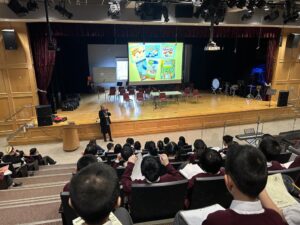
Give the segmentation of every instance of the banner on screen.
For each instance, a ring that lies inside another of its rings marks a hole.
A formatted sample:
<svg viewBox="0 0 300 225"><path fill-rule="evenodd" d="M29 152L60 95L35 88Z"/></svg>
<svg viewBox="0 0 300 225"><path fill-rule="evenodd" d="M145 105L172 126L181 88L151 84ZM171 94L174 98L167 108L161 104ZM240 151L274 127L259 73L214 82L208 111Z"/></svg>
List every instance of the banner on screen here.
<svg viewBox="0 0 300 225"><path fill-rule="evenodd" d="M182 79L182 69L183 47L183 43L128 43L129 69L129 85L163 84L174 83L181 83Z"/></svg>

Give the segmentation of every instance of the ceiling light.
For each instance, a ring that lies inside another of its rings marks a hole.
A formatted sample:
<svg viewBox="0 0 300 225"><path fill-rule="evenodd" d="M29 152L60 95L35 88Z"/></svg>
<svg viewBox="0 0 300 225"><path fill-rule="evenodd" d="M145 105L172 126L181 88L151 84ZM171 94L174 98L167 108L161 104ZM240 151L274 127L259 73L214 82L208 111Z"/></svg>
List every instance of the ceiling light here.
<svg viewBox="0 0 300 225"><path fill-rule="evenodd" d="M108 12L108 16L111 16L113 18L119 18L120 14L120 1L118 0L113 0L109 2L108 1L109 7Z"/></svg>

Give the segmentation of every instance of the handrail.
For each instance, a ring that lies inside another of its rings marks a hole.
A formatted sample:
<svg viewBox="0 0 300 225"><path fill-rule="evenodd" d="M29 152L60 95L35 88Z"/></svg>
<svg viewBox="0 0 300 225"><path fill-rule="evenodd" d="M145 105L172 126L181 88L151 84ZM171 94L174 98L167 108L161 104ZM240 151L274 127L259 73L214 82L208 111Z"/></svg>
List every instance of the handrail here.
<svg viewBox="0 0 300 225"><path fill-rule="evenodd" d="M23 107L18 110L12 115L5 119L4 122L6 122L16 115L18 114L26 108L31 108L35 106L33 105L29 104L27 105L23 105Z"/></svg>
<svg viewBox="0 0 300 225"><path fill-rule="evenodd" d="M22 131L27 128L28 124L27 126L27 123L26 123L21 126L15 131L7 136L6 141L7 139L7 142L14 138L16 135Z"/></svg>

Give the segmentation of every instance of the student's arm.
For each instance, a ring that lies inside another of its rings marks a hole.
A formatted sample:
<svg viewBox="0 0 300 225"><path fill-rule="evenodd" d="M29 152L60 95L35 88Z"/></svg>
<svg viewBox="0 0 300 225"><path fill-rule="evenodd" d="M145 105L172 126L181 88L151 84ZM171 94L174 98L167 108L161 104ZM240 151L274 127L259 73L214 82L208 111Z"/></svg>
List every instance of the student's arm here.
<svg viewBox="0 0 300 225"><path fill-rule="evenodd" d="M266 208L271 209L275 211L281 216L284 221L285 219L283 215L282 210L275 205L275 204L269 196L266 190L264 190L259 194L259 198L264 208Z"/></svg>
<svg viewBox="0 0 300 225"><path fill-rule="evenodd" d="M129 193L131 192L131 188L132 182L131 177L134 166L137 159L138 158L134 155L132 155L128 160L127 166L122 176L121 181L123 188L123 189L125 193Z"/></svg>
<svg viewBox="0 0 300 225"><path fill-rule="evenodd" d="M165 154L161 154L160 156L160 160L163 166L164 165L166 167L167 173L168 174L172 176L175 180L181 180L182 178L181 174L172 166L169 162L168 156Z"/></svg>

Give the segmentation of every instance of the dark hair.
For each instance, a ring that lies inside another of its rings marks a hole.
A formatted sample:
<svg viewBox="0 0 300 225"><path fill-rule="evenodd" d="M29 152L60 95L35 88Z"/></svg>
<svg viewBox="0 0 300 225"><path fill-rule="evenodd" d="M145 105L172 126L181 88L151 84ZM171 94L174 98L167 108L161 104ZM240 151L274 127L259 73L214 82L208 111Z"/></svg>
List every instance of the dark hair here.
<svg viewBox="0 0 300 225"><path fill-rule="evenodd" d="M86 147L83 155L91 154L92 155L96 155L97 153L97 149L95 145L87 145L87 147Z"/></svg>
<svg viewBox="0 0 300 225"><path fill-rule="evenodd" d="M137 140L134 144L134 149L137 150L141 150L141 143L138 141Z"/></svg>
<svg viewBox="0 0 300 225"><path fill-rule="evenodd" d="M207 146L203 140L201 139L196 139L194 142L194 149L206 149L207 147Z"/></svg>
<svg viewBox="0 0 300 225"><path fill-rule="evenodd" d="M178 146L182 146L186 145L186 141L184 137L182 136L179 137Z"/></svg>
<svg viewBox="0 0 300 225"><path fill-rule="evenodd" d="M264 138L260 143L259 148L265 156L267 161L269 162L270 161L275 160L275 156L279 155L281 151L281 148L279 143L274 139L268 138Z"/></svg>
<svg viewBox="0 0 300 225"><path fill-rule="evenodd" d="M93 163L94 163L98 162L96 157L94 155L89 154L82 156L77 162L77 172L84 168L85 167Z"/></svg>
<svg viewBox="0 0 300 225"><path fill-rule="evenodd" d="M169 137L165 137L163 141L166 146L170 141Z"/></svg>
<svg viewBox="0 0 300 225"><path fill-rule="evenodd" d="M159 140L157 143L157 147L159 151L163 151L164 149L164 145L163 141Z"/></svg>
<svg viewBox="0 0 300 225"><path fill-rule="evenodd" d="M147 145L147 150L148 150L150 155L153 156L157 156L158 154L158 153L155 142L153 141L149 141Z"/></svg>
<svg viewBox="0 0 300 225"><path fill-rule="evenodd" d="M96 139L91 139L88 144L89 145L96 145L97 143L96 144Z"/></svg>
<svg viewBox="0 0 300 225"><path fill-rule="evenodd" d="M122 150L121 153L122 158L123 158L126 162L130 156L133 155L133 149L128 145L124 145Z"/></svg>
<svg viewBox="0 0 300 225"><path fill-rule="evenodd" d="M173 155L175 155L178 151L178 145L174 142L170 142L166 145L165 149L166 153L168 156Z"/></svg>
<svg viewBox="0 0 300 225"><path fill-rule="evenodd" d="M29 151L30 155L35 155L37 151L37 149L35 148L31 148Z"/></svg>
<svg viewBox="0 0 300 225"><path fill-rule="evenodd" d="M120 144L116 144L114 148L114 153L116 154L121 153L122 149L122 146Z"/></svg>
<svg viewBox="0 0 300 225"><path fill-rule="evenodd" d="M0 160L4 155L4 153L2 152L0 152Z"/></svg>
<svg viewBox="0 0 300 225"><path fill-rule="evenodd" d="M157 158L155 157L149 156L147 156L143 158L141 165L141 171L143 176L145 176L145 178L151 182L156 182L160 175L160 169L161 165Z"/></svg>
<svg viewBox="0 0 300 225"><path fill-rule="evenodd" d="M229 135L225 135L224 137L223 135L223 141L226 145L230 145L233 141L233 137Z"/></svg>
<svg viewBox="0 0 300 225"><path fill-rule="evenodd" d="M126 143L130 144L128 145L133 145L134 143L134 139L132 138L127 138L126 141Z"/></svg>
<svg viewBox="0 0 300 225"><path fill-rule="evenodd" d="M265 187L267 180L267 169L266 160L264 156L261 151L252 146L248 145L236 145L229 150L226 156L225 167L226 174L230 175L230 176L237 187L241 192L250 197L256 198L259 194Z"/></svg>
<svg viewBox="0 0 300 225"><path fill-rule="evenodd" d="M71 179L70 186L70 196L71 202L73 207L77 213L86 223L91 224L98 224L104 220L110 213L114 209L118 199L119 195L119 181L116 172L112 167L107 165L103 163L94 163L84 168Z"/></svg>
<svg viewBox="0 0 300 225"><path fill-rule="evenodd" d="M216 151L211 149L207 149L207 151L204 151L199 161L199 165L204 171L208 173L215 174L219 172L221 167L222 167L222 158L220 154Z"/></svg>
<svg viewBox="0 0 300 225"><path fill-rule="evenodd" d="M114 144L112 143L108 143L107 145L107 149L110 150L114 147Z"/></svg>

